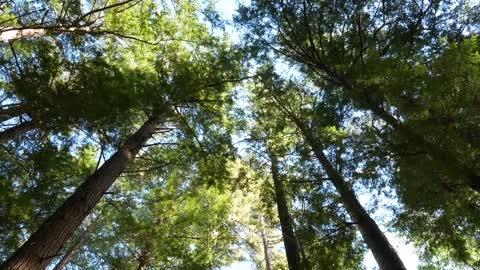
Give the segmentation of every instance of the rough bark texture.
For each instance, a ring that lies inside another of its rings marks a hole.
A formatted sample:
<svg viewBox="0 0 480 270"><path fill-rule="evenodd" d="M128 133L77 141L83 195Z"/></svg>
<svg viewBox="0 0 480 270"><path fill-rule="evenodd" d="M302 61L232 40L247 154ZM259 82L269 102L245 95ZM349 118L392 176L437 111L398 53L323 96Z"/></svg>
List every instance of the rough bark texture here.
<svg viewBox="0 0 480 270"><path fill-rule="evenodd" d="M0 132L0 144L2 144L26 132L34 129L38 127L39 123L38 122L34 120L29 120L31 121L24 122L22 123L5 130L2 132Z"/></svg>
<svg viewBox="0 0 480 270"><path fill-rule="evenodd" d="M369 248L372 252L381 270L406 270L405 266L394 249L376 223L370 216L360 203L351 187L338 172L330 162L327 157L323 152L323 145L315 139L308 129L300 125L299 127L301 130L307 142L311 147L316 157L319 161L341 197L343 203L350 215L356 222L364 240Z"/></svg>
<svg viewBox="0 0 480 270"><path fill-rule="evenodd" d="M87 235L85 232L75 243L63 256L60 261L56 264L53 270L63 270L65 267L70 261L78 252L84 243L86 239Z"/></svg>
<svg viewBox="0 0 480 270"><path fill-rule="evenodd" d="M160 121L160 117L152 117L134 134L127 140L125 144L75 191L39 228L7 261L0 266L2 270L10 270L45 269L54 257L58 256L61 248L97 204L105 193L134 158L144 143L151 137Z"/></svg>
<svg viewBox="0 0 480 270"><path fill-rule="evenodd" d="M269 155L271 163L271 172L274 184L275 194L275 199L277 206L282 233L285 248L289 267L290 270L299 270L304 269L301 258L300 253L299 245L294 232L292 221L288 208L283 185L279 171L278 166L278 161L275 155L270 152Z"/></svg>

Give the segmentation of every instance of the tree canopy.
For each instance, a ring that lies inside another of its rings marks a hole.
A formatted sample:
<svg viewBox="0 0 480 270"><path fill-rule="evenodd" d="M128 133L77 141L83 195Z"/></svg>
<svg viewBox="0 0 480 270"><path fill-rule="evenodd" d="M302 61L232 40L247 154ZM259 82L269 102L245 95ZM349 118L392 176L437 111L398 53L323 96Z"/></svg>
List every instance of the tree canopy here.
<svg viewBox="0 0 480 270"><path fill-rule="evenodd" d="M231 269L240 262L265 270L369 269L365 259L372 255L379 270L410 269L410 259L399 253L400 239L409 245L419 261L417 269L476 269L480 268L480 7L476 1L376 1L256 0L226 4L236 11L232 19L222 17L221 1L85 0L0 1L0 269Z"/></svg>

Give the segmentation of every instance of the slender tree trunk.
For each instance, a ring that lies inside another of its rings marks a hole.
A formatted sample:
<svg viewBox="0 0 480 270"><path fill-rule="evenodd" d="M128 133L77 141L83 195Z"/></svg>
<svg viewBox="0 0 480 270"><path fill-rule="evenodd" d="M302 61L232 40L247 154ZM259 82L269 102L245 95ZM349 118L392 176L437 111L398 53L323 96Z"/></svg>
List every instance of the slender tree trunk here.
<svg viewBox="0 0 480 270"><path fill-rule="evenodd" d="M139 264L137 268L137 270L144 270L147 265L147 261L146 259L142 257L143 258L140 258Z"/></svg>
<svg viewBox="0 0 480 270"><path fill-rule="evenodd" d="M71 261L71 259L75 257L84 243L87 237L87 232L85 232L85 233L81 235L79 239L76 241L72 247L70 247L61 259L56 265L53 270L63 270L67 264Z"/></svg>
<svg viewBox="0 0 480 270"><path fill-rule="evenodd" d="M2 144L20 135L25 133L38 127L39 123L35 120L29 120L31 121L24 122L22 123L7 129L2 132L0 132L0 144Z"/></svg>
<svg viewBox="0 0 480 270"><path fill-rule="evenodd" d="M261 215L260 220L261 226L262 230L261 228L262 245L263 243L265 262L266 266L266 270L272 270L272 266L271 264L269 251L268 244L268 238L265 231L265 227L264 225L263 218Z"/></svg>
<svg viewBox="0 0 480 270"><path fill-rule="evenodd" d="M291 270L299 270L304 269L301 258L300 253L298 242L295 235L293 227L293 222L289 212L282 182L278 167L278 161L276 156L269 150L269 156L271 163L271 172L274 184L275 194L275 199L277 206L282 232L289 268Z"/></svg>
<svg viewBox="0 0 480 270"><path fill-rule="evenodd" d="M138 263L137 270L141 270L146 269L149 265L150 257L150 246L147 241L145 247L141 250L141 254L139 258L138 259Z"/></svg>
<svg viewBox="0 0 480 270"><path fill-rule="evenodd" d="M77 229L117 178L127 167L134 158L144 143L151 137L160 121L160 117L156 116L149 119L136 133L132 135L120 149L111 157L93 174L89 177L77 189L39 228L9 259L0 266L0 269L4 270L45 269L54 257L58 256L59 251L72 234Z"/></svg>
<svg viewBox="0 0 480 270"><path fill-rule="evenodd" d="M324 147L319 141L314 138L310 131L299 123L296 123L301 130L307 142L311 147L315 155L331 180L337 191L340 195L344 205L351 216L357 224L365 242L372 252L379 266L383 270L407 270L398 255L376 223L370 216L360 203L351 187L334 167L323 152Z"/></svg>

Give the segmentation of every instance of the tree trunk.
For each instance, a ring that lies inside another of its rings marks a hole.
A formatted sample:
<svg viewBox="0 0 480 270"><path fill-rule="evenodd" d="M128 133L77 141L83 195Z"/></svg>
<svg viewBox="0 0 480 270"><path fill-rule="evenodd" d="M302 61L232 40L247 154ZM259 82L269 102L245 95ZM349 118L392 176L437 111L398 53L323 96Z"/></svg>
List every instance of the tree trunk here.
<svg viewBox="0 0 480 270"><path fill-rule="evenodd" d="M74 244L65 254L61 259L56 265L53 270L63 270L65 267L70 261L78 252L84 243L86 239L87 235L86 231Z"/></svg>
<svg viewBox="0 0 480 270"><path fill-rule="evenodd" d="M141 251L141 253L138 259L138 263L137 270L143 270L148 268L148 266L150 259L150 246L148 242L147 242L145 246Z"/></svg>
<svg viewBox="0 0 480 270"><path fill-rule="evenodd" d="M59 251L72 234L77 229L117 178L127 167L134 158L144 143L151 137L160 121L159 116L151 118L134 134L130 137L122 147L99 168L96 172L86 179L76 190L39 228L9 259L0 266L1 270L45 269L54 257L58 256Z"/></svg>
<svg viewBox="0 0 480 270"><path fill-rule="evenodd" d="M299 123L296 123L301 130L306 141L312 149L315 155L331 180L337 191L340 195L344 205L352 218L354 219L358 226L364 240L369 248L372 252L379 266L383 270L406 270L405 266L394 249L390 244L388 240L376 223L370 216L360 203L351 187L339 173L330 162L327 157L323 152L324 147L320 142L316 140L310 130L306 128Z"/></svg>
<svg viewBox="0 0 480 270"><path fill-rule="evenodd" d="M263 221L263 217L260 217L261 229L262 244L263 244L264 253L266 268L266 270L272 270L272 266L271 264L269 251L268 244L268 239L265 230L264 222Z"/></svg>
<svg viewBox="0 0 480 270"><path fill-rule="evenodd" d="M73 27L75 26L70 27L56 26L33 26L29 27L28 26L24 27L12 27L3 29L0 33L0 41L5 42L10 42L8 41L29 37L41 37L45 36L49 33L94 33L90 27Z"/></svg>
<svg viewBox="0 0 480 270"><path fill-rule="evenodd" d="M137 270L144 270L147 265L147 261L145 259L141 258L140 257L139 266L138 264Z"/></svg>
<svg viewBox="0 0 480 270"><path fill-rule="evenodd" d="M81 248L87 240L88 236L99 224L98 225L98 220L100 216L100 214L98 214L94 221L91 222L85 230L81 234L73 245L69 248L60 261L56 264L54 269L52 270L63 270L65 267L71 260L73 258L77 255Z"/></svg>
<svg viewBox="0 0 480 270"><path fill-rule="evenodd" d="M278 168L278 161L276 156L269 150L269 155L271 163L271 172L274 184L275 194L275 199L277 206L282 232L288 264L290 270L299 270L304 269L301 258L300 253L298 242L295 235L293 227L292 220L288 208L283 185L280 174Z"/></svg>
<svg viewBox="0 0 480 270"><path fill-rule="evenodd" d="M0 144L2 144L26 132L34 129L38 127L39 123L35 120L29 120L31 121L24 122L0 132Z"/></svg>

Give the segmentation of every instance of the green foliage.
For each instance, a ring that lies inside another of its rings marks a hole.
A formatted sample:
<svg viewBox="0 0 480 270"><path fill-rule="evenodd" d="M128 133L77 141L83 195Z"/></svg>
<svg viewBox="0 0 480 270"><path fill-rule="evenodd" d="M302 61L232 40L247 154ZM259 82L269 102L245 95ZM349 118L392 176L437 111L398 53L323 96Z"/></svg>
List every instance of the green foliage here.
<svg viewBox="0 0 480 270"><path fill-rule="evenodd" d="M311 91L308 83L301 82L302 87L288 87L277 91L282 106L313 129L323 141L328 142L331 160L344 160L336 166L355 182L374 191L398 199L400 206L393 205L396 229L425 250L425 259L440 258L444 261L457 261L476 268L478 263L478 192L471 189L471 183L462 174L465 169L478 174L478 148L475 141L477 121L476 102L479 88L478 81L478 13L469 1L459 4L447 1L420 3L413 1L401 1L388 3L377 1L341 1L333 3L321 1L253 1L250 5L241 6L236 21L246 29L245 41L256 50L256 54L268 58L272 56L271 48L275 49L275 57L284 58L293 66L297 66L301 77L308 78L317 88ZM298 95L299 88L306 93L318 93L318 97L331 96L320 107L328 108L335 116L306 113L299 101L306 100L305 95ZM343 145L332 145L324 131L325 127L344 128L350 136L344 137ZM472 35L466 35L460 24L470 28ZM456 162L462 165L462 170L450 165ZM435 153L430 152L432 148L441 149Z"/></svg>
<svg viewBox="0 0 480 270"><path fill-rule="evenodd" d="M418 248L422 261L419 269L476 269L480 267L480 194L456 166L444 162L451 159L478 176L480 151L480 47L479 37L480 9L469 1L269 1L257 0L239 6L235 30L242 33L240 44L233 44L224 31L229 24L220 18L214 1L78 1L2 1L0 7L0 134L30 120L36 127L2 143L0 157L0 260L6 260L64 200L115 151L151 115L161 116L163 122L78 231L64 247L64 252L85 234L86 240L68 266L84 269L216 269L239 260L252 260L259 269L265 269L268 256L274 269L288 269L282 242L269 156L279 159L279 172L299 247L308 269L363 269L362 261L366 250L353 219L341 202L341 197L312 153L303 133L307 129L321 145L324 154L353 191L369 194L368 212L390 213L377 219L389 229L407 238ZM39 30L34 36L25 32L17 37L5 38L10 30ZM388 209L380 208L382 197L388 198Z"/></svg>
<svg viewBox="0 0 480 270"><path fill-rule="evenodd" d="M94 158L95 154L91 146L87 145L79 146L75 155L69 152L69 145L59 146L47 141L34 147L27 147L20 144L15 151L6 147L2 147L1 178L1 190L2 212L3 218L0 224L1 237L2 245L1 253L3 260L23 241L28 234L32 233L45 217L52 213L58 206L83 180L89 174L94 170L95 162Z"/></svg>

